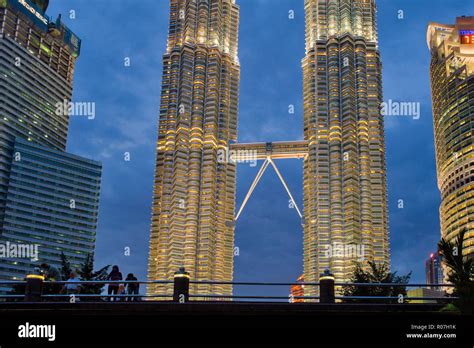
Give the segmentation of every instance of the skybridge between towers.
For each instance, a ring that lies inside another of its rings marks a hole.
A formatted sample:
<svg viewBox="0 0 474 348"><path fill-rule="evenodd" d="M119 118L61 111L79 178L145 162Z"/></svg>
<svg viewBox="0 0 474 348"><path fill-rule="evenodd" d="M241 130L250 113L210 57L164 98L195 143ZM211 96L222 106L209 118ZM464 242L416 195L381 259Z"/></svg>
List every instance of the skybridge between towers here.
<svg viewBox="0 0 474 348"><path fill-rule="evenodd" d="M264 161L257 174L243 202L231 224L235 224L249 200L252 194L269 165L273 167L283 185L303 224L304 224L304 218L287 185L284 179L274 161L277 159L304 159L308 154L308 141L289 141L287 142L272 142L231 144L230 149L231 153L240 154L252 155L254 160L262 160Z"/></svg>
<svg viewBox="0 0 474 348"><path fill-rule="evenodd" d="M269 157L273 159L296 159L305 158L308 154L308 141L286 141L288 142L246 143L230 144L230 150L236 153L255 153L257 157L256 160L265 160Z"/></svg>

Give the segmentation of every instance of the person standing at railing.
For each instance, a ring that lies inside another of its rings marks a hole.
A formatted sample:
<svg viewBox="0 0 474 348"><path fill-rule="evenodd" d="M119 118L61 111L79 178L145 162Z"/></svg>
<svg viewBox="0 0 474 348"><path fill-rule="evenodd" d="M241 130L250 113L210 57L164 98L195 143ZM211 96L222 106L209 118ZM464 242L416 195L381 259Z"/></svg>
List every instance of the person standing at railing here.
<svg viewBox="0 0 474 348"><path fill-rule="evenodd" d="M119 298L118 296L118 301L122 302L126 301L126 294L125 285L120 283L118 292Z"/></svg>
<svg viewBox="0 0 474 348"><path fill-rule="evenodd" d="M107 278L107 280L116 281L120 281L123 279L122 274L119 270L119 267L116 265L114 265L111 272L110 273ZM114 294L118 294L119 292L120 284L118 283L113 283L108 285L108 295ZM109 300L112 301L113 299L117 302L118 298L110 297Z"/></svg>
<svg viewBox="0 0 474 348"><path fill-rule="evenodd" d="M52 282L52 283L49 287L49 291L47 291L51 294L59 294L61 290L61 285L57 284L55 284L55 282L60 281L62 281L62 277L60 272L57 268L46 263L42 263L40 266L41 273L44 275L46 281ZM56 298L52 298L52 300L57 300Z"/></svg>
<svg viewBox="0 0 474 348"><path fill-rule="evenodd" d="M61 275L58 269L46 263L41 263L40 267L47 281L53 281L51 282L61 281L62 279Z"/></svg>
<svg viewBox="0 0 474 348"><path fill-rule="evenodd" d="M132 296L127 297L127 301L138 301L139 288L140 284L137 282L132 282L127 284L127 291L128 295L132 295ZM131 273L127 275L126 281L138 281L138 279Z"/></svg>
<svg viewBox="0 0 474 348"><path fill-rule="evenodd" d="M75 272L71 272L69 278L63 288L63 292L64 292L69 295L75 295L80 293L81 287L81 286L77 278L77 276Z"/></svg>

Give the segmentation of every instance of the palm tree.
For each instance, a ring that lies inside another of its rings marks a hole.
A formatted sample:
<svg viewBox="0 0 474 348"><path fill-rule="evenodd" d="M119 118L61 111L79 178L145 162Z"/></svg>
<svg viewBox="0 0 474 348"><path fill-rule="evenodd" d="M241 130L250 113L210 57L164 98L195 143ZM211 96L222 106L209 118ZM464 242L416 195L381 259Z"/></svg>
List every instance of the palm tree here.
<svg viewBox="0 0 474 348"><path fill-rule="evenodd" d="M365 270L360 263L357 263L352 277L350 283L370 283L374 284L378 283L393 284L399 284L401 285L387 286L361 286L349 285L343 286L343 296L365 296L388 297L397 297L401 294L405 299L406 295L406 288L404 285L408 283L411 277L411 272L404 276L398 276L396 271L391 273L387 264L378 264L372 261L368 261L369 269ZM374 300L356 299L348 299L344 302L369 302ZM392 299L386 303L392 303L398 301Z"/></svg>
<svg viewBox="0 0 474 348"><path fill-rule="evenodd" d="M461 312L468 313L474 313L474 259L462 255L463 246L466 230L462 229L453 243L442 238L438 245L439 254L442 255L444 264L448 270L447 275L447 280L454 285L454 290L453 295L459 297L459 300L455 302Z"/></svg>

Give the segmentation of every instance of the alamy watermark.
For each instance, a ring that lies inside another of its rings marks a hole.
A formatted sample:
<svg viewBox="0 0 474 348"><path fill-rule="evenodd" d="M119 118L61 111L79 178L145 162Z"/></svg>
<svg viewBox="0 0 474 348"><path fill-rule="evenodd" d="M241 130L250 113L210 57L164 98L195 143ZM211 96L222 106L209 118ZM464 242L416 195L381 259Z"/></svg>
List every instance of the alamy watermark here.
<svg viewBox="0 0 474 348"><path fill-rule="evenodd" d="M56 107L55 113L59 116L62 115L87 117L90 121L91 120L95 119L96 113L95 102L71 102L65 99L64 101L56 103L55 107Z"/></svg>
<svg viewBox="0 0 474 348"><path fill-rule="evenodd" d="M360 262L364 261L365 253L365 246L358 244L350 244L338 243L336 242L329 245L323 245L322 250L323 248L322 252L326 258L340 258L355 259Z"/></svg>
<svg viewBox="0 0 474 348"><path fill-rule="evenodd" d="M56 325L36 325L26 322L26 323L18 327L18 338L32 338L36 339L40 338L44 338L51 342L55 341L56 337Z"/></svg>
<svg viewBox="0 0 474 348"><path fill-rule="evenodd" d="M0 243L0 259L16 258L23 259L29 259L33 261L37 261L39 254L39 244L19 244L7 242L3 244Z"/></svg>
<svg viewBox="0 0 474 348"><path fill-rule="evenodd" d="M420 119L421 113L421 104L418 102L404 102L394 101L390 98L388 101L381 103L381 114L384 116L396 116L411 117L415 120Z"/></svg>
<svg viewBox="0 0 474 348"><path fill-rule="evenodd" d="M256 167L258 159L258 155L257 150L243 150L245 149L232 150L220 148L217 152L217 162L220 163L249 163L251 167Z"/></svg>

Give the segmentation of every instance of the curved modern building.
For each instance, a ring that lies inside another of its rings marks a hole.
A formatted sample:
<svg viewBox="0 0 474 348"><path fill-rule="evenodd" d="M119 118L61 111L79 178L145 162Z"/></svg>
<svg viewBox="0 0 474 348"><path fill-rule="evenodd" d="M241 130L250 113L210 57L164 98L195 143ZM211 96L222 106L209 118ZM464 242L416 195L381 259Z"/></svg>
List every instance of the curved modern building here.
<svg viewBox="0 0 474 348"><path fill-rule="evenodd" d="M428 28L427 37L428 45L432 55L431 64L431 79L436 157L438 184L442 200L440 210L441 232L443 237L450 241L454 240L463 228L467 231L463 254L468 255L474 255L474 107L474 17L459 17L453 25L431 23Z"/></svg>

